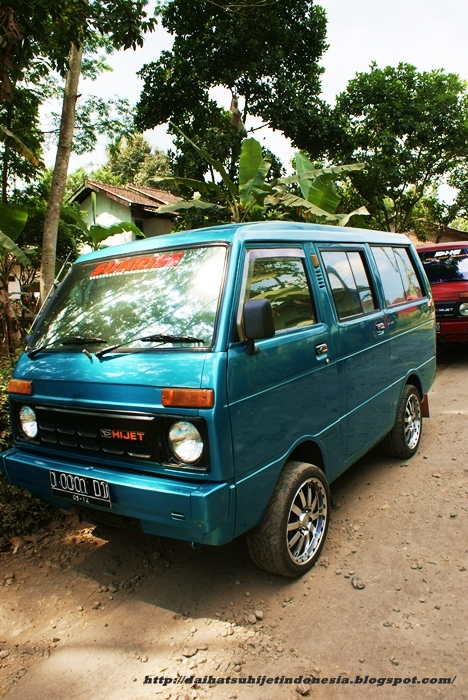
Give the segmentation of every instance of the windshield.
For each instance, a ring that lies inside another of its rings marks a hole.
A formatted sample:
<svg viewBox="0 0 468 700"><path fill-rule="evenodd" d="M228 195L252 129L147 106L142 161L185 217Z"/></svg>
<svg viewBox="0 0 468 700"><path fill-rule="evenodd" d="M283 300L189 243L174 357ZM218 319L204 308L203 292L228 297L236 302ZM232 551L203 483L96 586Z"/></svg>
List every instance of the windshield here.
<svg viewBox="0 0 468 700"><path fill-rule="evenodd" d="M178 338L177 347L208 347L212 345L226 257L226 247L218 245L135 255L97 260L76 265L70 272L46 313L32 340L31 346L36 348L51 344L58 346L68 339L82 338L85 346L87 339L102 340L103 344L116 343L123 344L141 336L146 337L145 341L132 342L131 349L156 347L162 343L148 340L148 336L161 335ZM200 339L196 344L179 342L185 336ZM171 347L171 343L164 342L164 347Z"/></svg>
<svg viewBox="0 0 468 700"><path fill-rule="evenodd" d="M437 284L449 282L468 281L468 248L447 248L447 249L431 251L418 251L426 273L431 284Z"/></svg>

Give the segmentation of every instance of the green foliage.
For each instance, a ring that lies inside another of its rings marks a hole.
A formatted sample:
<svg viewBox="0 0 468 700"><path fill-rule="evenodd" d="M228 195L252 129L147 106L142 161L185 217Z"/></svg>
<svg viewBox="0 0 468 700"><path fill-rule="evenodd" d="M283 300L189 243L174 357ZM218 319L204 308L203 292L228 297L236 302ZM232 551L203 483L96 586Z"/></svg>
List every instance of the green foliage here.
<svg viewBox="0 0 468 700"><path fill-rule="evenodd" d="M371 225L387 230L408 231L413 227L413 211L416 205L460 163L465 161L468 154L468 97L466 85L458 76L438 70L419 73L414 66L406 64L380 69L372 63L370 73L361 73L348 83L347 90L338 96L333 116L328 151L330 157L343 162L366 161L366 173L351 173L350 178L356 191L368 208L372 218Z"/></svg>
<svg viewBox="0 0 468 700"><path fill-rule="evenodd" d="M52 168L43 172L39 181L19 191L14 192L11 201L27 207L28 213L28 218L23 230L17 242L22 249L26 250L34 269L39 270L46 207L51 184ZM62 209L58 226L57 241L57 250L58 268L63 262L71 252L72 261L78 256L75 239L76 229L72 225L76 222ZM69 195L77 189L76 182L72 176L69 188ZM85 176L83 169L77 176L80 186Z"/></svg>
<svg viewBox="0 0 468 700"><path fill-rule="evenodd" d="M153 30L156 19L150 18L144 10L147 0L56 0L52 3L48 0L15 0L13 6L3 8L2 13L4 22L0 24L0 35L2 39L2 53L0 63L1 70L6 71L6 79L13 83L21 76L24 68L35 63L37 72L47 76L52 69L65 76L68 68L68 57L70 45L87 42L93 53L101 46L107 49L134 48L143 45L142 33ZM9 92L3 72L4 91Z"/></svg>
<svg viewBox="0 0 468 700"><path fill-rule="evenodd" d="M15 242L25 226L28 216L27 208L20 205L16 205L0 203L0 231Z"/></svg>
<svg viewBox="0 0 468 700"><path fill-rule="evenodd" d="M176 212L193 209L203 211L216 208L218 216L225 221L242 222L267 218L271 212L268 207L274 208L277 218L284 209L293 209L298 217L325 219L330 222L346 225L354 214L367 214L367 210L363 207L349 214L335 214L340 199L332 181L345 172L363 170L363 164L355 164L316 169L304 154L296 154L296 175L292 177L275 179L268 183L267 178L271 165L270 159L264 157L259 142L252 138L243 140L239 162L239 179L237 183L230 179L222 163L211 156L205 149L201 148L176 127L181 134L221 178L221 182L209 181L178 177L153 178L153 182L163 181L181 185L196 192L198 195L187 201L174 203L159 208L159 212ZM199 198L198 193L212 196L212 201L205 201ZM302 197L295 192L298 184L302 192Z"/></svg>
<svg viewBox="0 0 468 700"><path fill-rule="evenodd" d="M171 174L171 166L169 157L165 152L157 148L153 149L142 134L134 134L117 140L107 149L108 159L106 164L86 177L96 181L119 186L130 184L142 186L149 186L149 179L154 176L161 176Z"/></svg>
<svg viewBox="0 0 468 700"><path fill-rule="evenodd" d="M237 179L237 168L242 141L245 135L232 125L232 113L219 107L212 103L209 113L209 118L200 123L194 120L188 120L183 126L184 133L200 147L206 150L217 160L222 162L231 179ZM170 153L172 161L172 170L175 175L199 179L203 179L206 175L212 178L212 173L206 160L189 141L182 136L177 127L170 123L169 131L174 137L175 152Z"/></svg>
<svg viewBox="0 0 468 700"><path fill-rule="evenodd" d="M36 91L29 89L24 83L11 88L12 98L9 102L0 102L0 151L2 190L2 201L7 202L8 188L12 186L18 178L27 183L37 177L42 149L43 137L40 127L39 107L41 103L41 97Z"/></svg>
<svg viewBox="0 0 468 700"><path fill-rule="evenodd" d="M459 208L457 204L447 205L441 202L438 198L435 188L432 192L428 192L428 195L421 198L415 206L412 213L412 229L420 241L438 241L440 235L444 233L449 226L458 228L454 221Z"/></svg>
<svg viewBox="0 0 468 700"><path fill-rule="evenodd" d="M89 96L84 102L80 101L77 104L73 145L73 151L78 154L93 151L98 142L98 138L104 135L111 139L120 139L131 134L134 128L133 119L133 110L127 100L115 97L106 101L96 96ZM51 114L55 130L54 136L58 136L60 125L61 115L57 113Z"/></svg>
<svg viewBox="0 0 468 700"><path fill-rule="evenodd" d="M56 78L56 72L64 78L67 73L71 43L84 44L83 74L93 79L104 70L110 70L105 58L98 53L103 49L107 54L115 49L142 46L142 34L154 28L156 21L145 13L146 0L56 0L53 4L46 0L16 0L15 4L0 9L0 94L5 99L0 102L0 141L5 141L0 150L3 174L2 181L2 200L7 201L8 188L18 178L27 184L38 178L36 168L46 136L40 131L39 108L48 98L60 96L63 92ZM86 100L79 100L75 134L75 151L81 153L93 149L99 136L104 134L114 139L133 131L133 118L128 102L117 97L107 102L98 97L92 97ZM53 128L47 138L53 138L59 129ZM61 118L55 114L55 127Z"/></svg>
<svg viewBox="0 0 468 700"><path fill-rule="evenodd" d="M164 51L158 61L144 66L140 73L144 83L136 115L137 126L142 130L170 121L183 127L190 137L202 143L204 130L212 128L222 111L210 97L209 89L220 84L245 101L242 116L245 125L248 115L254 115L291 138L295 145L302 149L304 133L308 135L308 143L314 134L318 144L322 125L319 102L321 69L318 63L325 49L326 17L323 8L309 0L276 0L267 4L242 0L233 4L226 1L210 2L203 0L174 0L157 3L162 25L174 36L172 51Z"/></svg>

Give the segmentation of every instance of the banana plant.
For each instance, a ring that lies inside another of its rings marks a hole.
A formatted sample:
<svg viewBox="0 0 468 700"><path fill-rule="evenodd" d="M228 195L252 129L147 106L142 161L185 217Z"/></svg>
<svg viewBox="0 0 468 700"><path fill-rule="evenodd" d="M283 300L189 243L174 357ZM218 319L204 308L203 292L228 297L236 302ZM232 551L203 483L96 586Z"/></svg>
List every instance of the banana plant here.
<svg viewBox="0 0 468 700"><path fill-rule="evenodd" d="M297 153L295 158L296 172L293 176L286 178L279 178L267 183L266 179L271 166L269 159L263 157L260 143L252 138L245 139L242 144L239 166L239 185L232 181L221 162L216 160L204 149L200 147L184 134L181 129L173 125L181 134L205 159L220 176L222 184L175 176L153 178L149 181L153 184L164 182L187 186L201 194L215 194L217 202L207 202L197 196L189 200L166 205L159 208L159 213L179 211L192 208L203 209L217 208L227 211L232 221L238 223L267 216L267 210L278 209L295 210L295 214L307 218L323 219L335 224L346 225L353 215L368 215L367 209L362 207L348 214L335 214L340 198L333 181L346 172L364 169L364 164L354 164L316 169L303 154ZM298 184L303 197L295 193ZM281 213L282 218L287 218L287 214Z"/></svg>
<svg viewBox="0 0 468 700"><path fill-rule="evenodd" d="M154 184L163 182L186 186L202 194L215 194L217 202L205 202L197 196L188 201L184 201L162 206L158 209L158 213L174 212L192 208L203 209L211 209L216 208L226 211L233 222L240 223L255 217L263 208L263 201L268 192L265 181L271 166L269 159L263 157L260 143L253 138L245 139L242 143L239 165L239 185L232 181L221 162L213 158L205 149L200 147L188 137L177 127L173 125L181 134L205 159L219 175L223 186L214 182L174 176L151 178L149 183Z"/></svg>

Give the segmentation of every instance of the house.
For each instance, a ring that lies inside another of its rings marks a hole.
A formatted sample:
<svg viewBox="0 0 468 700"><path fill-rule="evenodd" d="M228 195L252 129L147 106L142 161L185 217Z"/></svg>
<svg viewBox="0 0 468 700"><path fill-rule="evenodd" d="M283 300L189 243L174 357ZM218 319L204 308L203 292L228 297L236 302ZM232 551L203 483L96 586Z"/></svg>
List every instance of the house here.
<svg viewBox="0 0 468 700"><path fill-rule="evenodd" d="M87 224L93 224L92 198L91 193L96 193L96 223L107 226L124 221L132 222L148 237L171 233L173 226L175 213L158 214L158 207L180 201L180 198L162 190L129 184L122 187L96 182L89 180L85 180L84 184L69 198L68 203L78 202L83 213L82 215ZM115 235L105 241L108 246L131 241L134 237L130 231Z"/></svg>
<svg viewBox="0 0 468 700"><path fill-rule="evenodd" d="M442 243L449 242L466 241L468 237L468 232L446 226L441 226L436 230L430 232L426 241L419 240L414 233L407 234L413 244L417 247L434 243Z"/></svg>

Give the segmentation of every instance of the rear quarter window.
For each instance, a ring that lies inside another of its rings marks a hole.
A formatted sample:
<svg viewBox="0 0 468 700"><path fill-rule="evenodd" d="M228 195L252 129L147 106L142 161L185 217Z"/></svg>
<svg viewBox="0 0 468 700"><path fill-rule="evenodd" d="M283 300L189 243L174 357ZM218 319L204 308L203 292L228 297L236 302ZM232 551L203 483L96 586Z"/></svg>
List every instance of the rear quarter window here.
<svg viewBox="0 0 468 700"><path fill-rule="evenodd" d="M422 298L424 294L421 284L412 260L406 248L385 246L381 247L373 246L372 251L380 276L385 296L385 301L387 306L391 306Z"/></svg>

